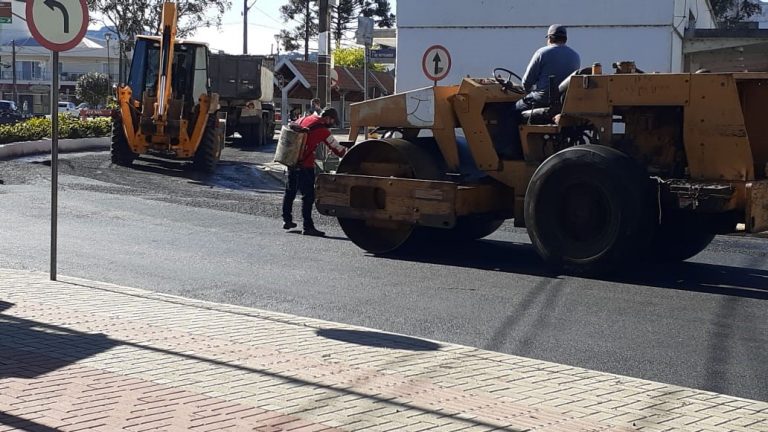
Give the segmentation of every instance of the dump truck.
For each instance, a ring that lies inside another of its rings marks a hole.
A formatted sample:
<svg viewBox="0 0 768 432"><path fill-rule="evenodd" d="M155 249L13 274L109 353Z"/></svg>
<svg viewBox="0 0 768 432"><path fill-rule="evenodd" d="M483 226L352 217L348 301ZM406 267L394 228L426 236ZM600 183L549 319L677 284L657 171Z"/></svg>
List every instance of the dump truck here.
<svg viewBox="0 0 768 432"><path fill-rule="evenodd" d="M336 217L344 233L359 247L374 254L394 253L420 243L458 248L458 242L481 238L494 232L508 218L518 227L526 227L534 248L547 263L568 273L597 274L642 261L682 261L702 251L716 234L735 232L741 226L748 234L768 230L768 127L762 108L768 101L768 73L641 73L632 62L618 62L612 74L586 68L551 86L551 106L525 112L516 120L514 105L524 94L516 73L498 67L489 78L464 78L459 85L428 87L351 105L350 141L355 142L361 127L377 127L385 137L356 143L341 161L336 172L318 176L316 206L321 214Z"/></svg>
<svg viewBox="0 0 768 432"><path fill-rule="evenodd" d="M211 80L211 89L219 95L220 110L226 113L226 136L232 136L236 132L240 134L246 146L258 146L272 143L275 131L275 109L273 101L274 85L274 60L271 56L248 55L235 55L220 53L211 53L209 60L209 68Z"/></svg>
<svg viewBox="0 0 768 432"><path fill-rule="evenodd" d="M113 112L113 131L111 149L112 163L129 167L138 156L148 154L158 157L192 162L195 169L209 173L215 171L224 145L225 121L218 113L218 95L210 91L208 68L208 46L203 43L176 40L177 9L175 3L167 1L163 3L160 36L140 36L136 39L128 82L117 87L118 109Z"/></svg>

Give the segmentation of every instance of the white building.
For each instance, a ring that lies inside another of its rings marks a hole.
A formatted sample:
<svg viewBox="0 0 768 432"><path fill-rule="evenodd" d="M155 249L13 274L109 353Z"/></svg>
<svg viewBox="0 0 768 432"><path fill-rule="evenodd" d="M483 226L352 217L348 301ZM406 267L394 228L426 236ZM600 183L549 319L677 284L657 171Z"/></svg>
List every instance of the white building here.
<svg viewBox="0 0 768 432"><path fill-rule="evenodd" d="M15 41L16 94L19 108L26 106L28 112L39 114L48 113L51 78L51 52L42 47L31 37L26 22L20 17L25 17L25 1L11 0L13 15L11 24L0 24L0 95L0 99L13 99L14 90L12 62ZM80 44L71 50L60 53L60 100L74 100L74 89L78 78L85 73L92 72L110 73L113 80L117 81L118 62L117 41L112 39L107 50L107 42L104 38L105 32L89 32L89 36L83 39Z"/></svg>
<svg viewBox="0 0 768 432"><path fill-rule="evenodd" d="M716 27L708 0L515 0L399 0L397 4L397 43L396 92L433 85L424 73L424 53L433 45L445 46L451 57L451 70L440 84L458 84L463 76L492 76L492 68L504 67L522 76L533 52L545 43L546 30L550 24L556 23L568 26L568 44L580 53L583 67L600 62L606 72L615 61L634 60L639 68L647 72L678 72L685 69L686 63L683 53L685 34L695 29L711 29Z"/></svg>

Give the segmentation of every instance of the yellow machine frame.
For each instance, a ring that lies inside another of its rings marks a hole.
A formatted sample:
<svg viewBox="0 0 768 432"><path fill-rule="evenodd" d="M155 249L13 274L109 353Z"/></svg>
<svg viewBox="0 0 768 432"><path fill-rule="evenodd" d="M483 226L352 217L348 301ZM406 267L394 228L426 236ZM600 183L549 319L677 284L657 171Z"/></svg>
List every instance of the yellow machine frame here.
<svg viewBox="0 0 768 432"><path fill-rule="evenodd" d="M613 125L615 113L623 107L640 108L681 107L683 111L682 143L659 142L651 126L642 124L642 115L635 117L630 127L647 130L641 142L634 143L634 151L649 161L669 163L668 144L683 144L688 170L683 179L686 183L680 199L693 199L702 187L721 187L726 193L725 203L717 211L737 210L743 212L746 232L768 231L768 125L762 118L762 108L768 101L768 73L719 73L715 74L645 74L575 75L571 79L561 114L556 123L544 125L524 124L519 128L523 154L522 160L502 160L495 151L484 110L489 103L513 102L521 98L520 94L506 91L493 79L464 78L460 86L438 86L385 97L351 105L350 141L356 141L360 127L396 128L415 135L421 130L429 129L436 141L448 172L458 172L459 164L456 129L462 129L477 167L498 181L501 185L445 183L406 179L340 174L319 176L318 209L325 214L366 219L398 220L434 226L450 227L458 215L494 211L522 220L523 204L527 187L535 170L551 153L543 148L547 136L561 133L568 126L589 124L599 145L614 146ZM387 190L392 199L378 211L362 212L350 207L349 189L363 184ZM412 116L415 98L428 106L433 118L419 119ZM500 193L514 197L513 204L508 199L500 199ZM509 188L499 193L499 185ZM448 203L436 207L437 202Z"/></svg>

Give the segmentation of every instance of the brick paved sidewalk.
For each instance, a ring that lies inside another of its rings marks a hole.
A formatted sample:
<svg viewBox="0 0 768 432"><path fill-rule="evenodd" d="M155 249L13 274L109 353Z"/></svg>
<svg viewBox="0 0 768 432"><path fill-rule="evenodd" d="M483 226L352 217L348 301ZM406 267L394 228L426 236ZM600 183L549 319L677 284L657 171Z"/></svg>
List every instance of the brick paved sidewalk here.
<svg viewBox="0 0 768 432"><path fill-rule="evenodd" d="M209 303L72 278L51 282L46 274L0 270L0 431L151 430L370 431L667 431L768 431L768 404L759 402L454 345L377 332L373 330L247 308Z"/></svg>

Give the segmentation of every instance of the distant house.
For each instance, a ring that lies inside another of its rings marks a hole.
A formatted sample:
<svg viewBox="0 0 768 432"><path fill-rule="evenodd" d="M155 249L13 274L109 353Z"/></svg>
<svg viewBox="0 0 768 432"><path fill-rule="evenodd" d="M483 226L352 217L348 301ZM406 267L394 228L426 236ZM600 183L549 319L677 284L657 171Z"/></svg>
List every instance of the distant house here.
<svg viewBox="0 0 768 432"><path fill-rule="evenodd" d="M283 59L275 66L275 94L276 102L280 104L284 119L289 119L289 113L293 110L303 113L309 108L310 102L317 94L317 63L298 60ZM346 123L349 104L364 100L364 92L365 74L363 69L335 66L335 72L338 80L331 90L331 106L339 110L342 122ZM368 98L376 98L394 93L394 76L388 72L379 72L369 71L368 80Z"/></svg>
<svg viewBox="0 0 768 432"><path fill-rule="evenodd" d="M50 89L52 69L50 51L42 47L29 33L26 22L18 17L25 17L25 2L16 0L11 2L14 15L12 23L0 25L0 99L14 99L14 88L19 107L26 107L27 112L35 114L47 114L50 110ZM110 43L111 51L107 49L106 30L89 31L85 38L73 49L61 53L59 70L60 88L59 101L74 101L74 92L76 83L79 77L86 73L93 72L109 73L117 81L118 62L117 41L113 38ZM15 66L13 63L15 45ZM14 87L14 68L16 80Z"/></svg>

